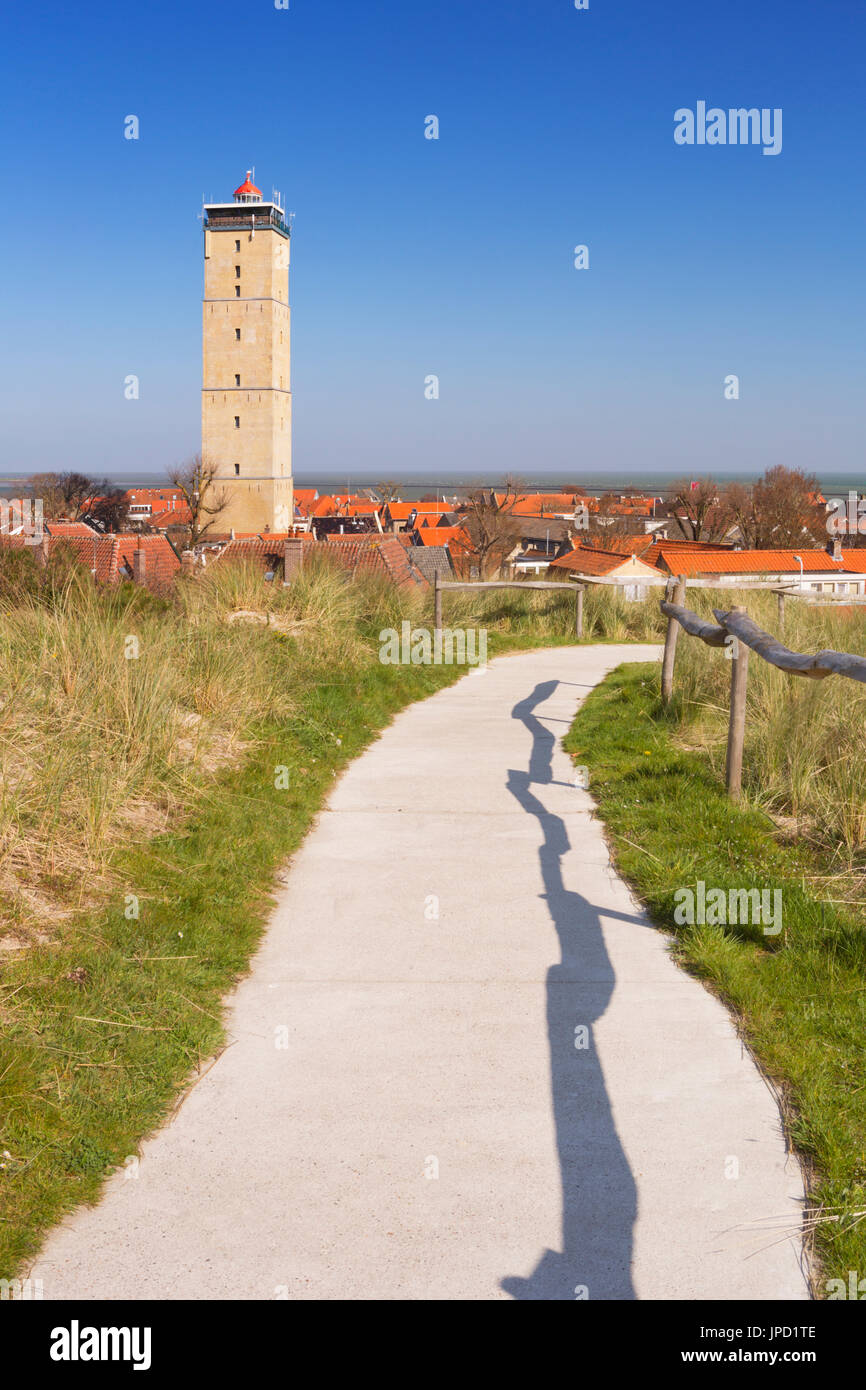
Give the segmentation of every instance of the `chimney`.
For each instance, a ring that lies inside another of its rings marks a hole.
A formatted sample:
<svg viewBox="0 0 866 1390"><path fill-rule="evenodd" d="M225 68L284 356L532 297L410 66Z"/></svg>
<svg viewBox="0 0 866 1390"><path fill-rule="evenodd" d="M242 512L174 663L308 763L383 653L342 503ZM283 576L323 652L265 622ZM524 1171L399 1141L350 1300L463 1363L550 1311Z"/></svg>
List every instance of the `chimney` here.
<svg viewBox="0 0 866 1390"><path fill-rule="evenodd" d="M837 536L828 542L827 549L833 560L838 562L842 560L842 543L841 538Z"/></svg>
<svg viewBox="0 0 866 1390"><path fill-rule="evenodd" d="M183 574L190 575L194 572L194 552L189 549L184 549L181 554L181 570Z"/></svg>
<svg viewBox="0 0 866 1390"><path fill-rule="evenodd" d="M134 582L140 585L146 584L146 552L144 548L139 545L133 553L133 574Z"/></svg>
<svg viewBox="0 0 866 1390"><path fill-rule="evenodd" d="M284 543L284 570L283 583L290 583L300 570L303 564L304 554L304 541L300 538L288 538Z"/></svg>

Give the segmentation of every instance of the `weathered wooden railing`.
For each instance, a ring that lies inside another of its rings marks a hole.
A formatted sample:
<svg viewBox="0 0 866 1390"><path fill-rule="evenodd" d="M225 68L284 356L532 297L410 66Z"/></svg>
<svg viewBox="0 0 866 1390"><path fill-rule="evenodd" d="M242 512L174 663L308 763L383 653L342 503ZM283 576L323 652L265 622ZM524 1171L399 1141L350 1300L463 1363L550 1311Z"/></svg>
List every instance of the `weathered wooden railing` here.
<svg viewBox="0 0 866 1390"><path fill-rule="evenodd" d="M436 630L442 630L442 593L446 591L467 590L489 590L513 588L523 590L557 590L560 594L573 592L571 586L561 581L541 581L519 580L497 581L441 581L438 572L434 576L434 626ZM577 640L582 640L585 585L576 585L575 611L575 635Z"/></svg>
<svg viewBox="0 0 866 1390"><path fill-rule="evenodd" d="M726 784L729 795L735 800L740 799L742 788L742 765L745 731L746 697L749 650L753 651L765 661L790 674L815 679L823 679L831 675L842 675L866 684L866 658L827 649L813 655L797 654L759 627L741 606L726 610L714 609L715 625L683 606L680 600L684 597L681 582L670 586L667 599L659 604L668 621L662 675L662 700L667 705L672 695L676 638L680 627L709 646L725 648L732 662L729 726L726 765Z"/></svg>

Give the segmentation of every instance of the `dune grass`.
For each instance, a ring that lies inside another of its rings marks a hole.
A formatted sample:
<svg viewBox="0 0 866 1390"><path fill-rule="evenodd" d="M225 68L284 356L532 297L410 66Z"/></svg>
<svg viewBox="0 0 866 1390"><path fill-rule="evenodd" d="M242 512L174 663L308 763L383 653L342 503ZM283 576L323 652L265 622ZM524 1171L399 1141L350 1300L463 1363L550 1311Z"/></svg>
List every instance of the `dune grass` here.
<svg viewBox="0 0 866 1390"><path fill-rule="evenodd" d="M819 681L792 677L754 656L749 665L746 727L748 752L744 765L744 784L751 799L772 815L793 820L792 831L833 854L835 867L858 879L862 877L866 839L866 786L858 768L866 756L866 685L838 676ZM710 618L714 607L728 608L741 603L758 624L798 653L830 648L866 657L866 611L863 607L823 608L787 598L784 634L780 631L776 597L765 592L726 594L688 590L688 606ZM704 748L716 772L723 770L726 745L730 663L719 659L719 652L681 633L678 645L675 690L682 741Z"/></svg>

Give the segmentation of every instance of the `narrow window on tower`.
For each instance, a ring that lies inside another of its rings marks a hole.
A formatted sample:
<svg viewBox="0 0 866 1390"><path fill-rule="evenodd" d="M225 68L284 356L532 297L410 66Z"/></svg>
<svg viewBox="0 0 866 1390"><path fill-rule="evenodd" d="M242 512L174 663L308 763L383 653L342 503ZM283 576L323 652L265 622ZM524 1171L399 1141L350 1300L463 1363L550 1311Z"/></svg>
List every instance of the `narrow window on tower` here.
<svg viewBox="0 0 866 1390"><path fill-rule="evenodd" d="M234 418L234 424L236 429L240 429L240 417L236 416Z"/></svg>
<svg viewBox="0 0 866 1390"><path fill-rule="evenodd" d="M241 381L240 374L235 374L235 381L236 387L240 387Z"/></svg>
<svg viewBox="0 0 866 1390"><path fill-rule="evenodd" d="M236 341L241 341L241 329L236 327L235 331Z"/></svg>
<svg viewBox="0 0 866 1390"><path fill-rule="evenodd" d="M239 253L241 248L241 243L239 239L235 239L235 249L236 253Z"/></svg>
<svg viewBox="0 0 866 1390"><path fill-rule="evenodd" d="M240 292L241 288L239 284L235 286L235 291L236 297L240 297Z"/></svg>
<svg viewBox="0 0 866 1390"><path fill-rule="evenodd" d="M240 265L235 265L235 273L236 279L240 279L241 269Z"/></svg>
<svg viewBox="0 0 866 1390"><path fill-rule="evenodd" d="M240 465L236 462L234 466L236 476L239 476L240 472Z"/></svg>

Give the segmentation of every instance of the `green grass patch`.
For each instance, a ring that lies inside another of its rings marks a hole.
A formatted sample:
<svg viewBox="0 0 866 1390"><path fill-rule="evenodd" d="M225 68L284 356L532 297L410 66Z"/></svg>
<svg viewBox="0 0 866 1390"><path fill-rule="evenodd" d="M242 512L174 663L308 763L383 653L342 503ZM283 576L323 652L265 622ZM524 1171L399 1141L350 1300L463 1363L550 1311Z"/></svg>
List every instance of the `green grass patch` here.
<svg viewBox="0 0 866 1390"><path fill-rule="evenodd" d="M610 835L619 870L639 893L656 923L675 934L678 958L726 1001L760 1064L780 1090L788 1133L805 1162L811 1207L823 1209L813 1235L820 1273L815 1291L821 1297L828 1279L847 1278L849 1269L866 1273L866 930L862 910L829 902L834 890L817 886L831 867L812 844L783 842L766 814L756 804L732 805L707 756L678 747L679 712L666 713L659 702L659 667L639 665L616 670L586 699L564 743L576 762L590 768L591 790ZM761 926L677 925L677 889L696 889L697 881L723 889L781 889L783 926L778 935L765 935Z"/></svg>

